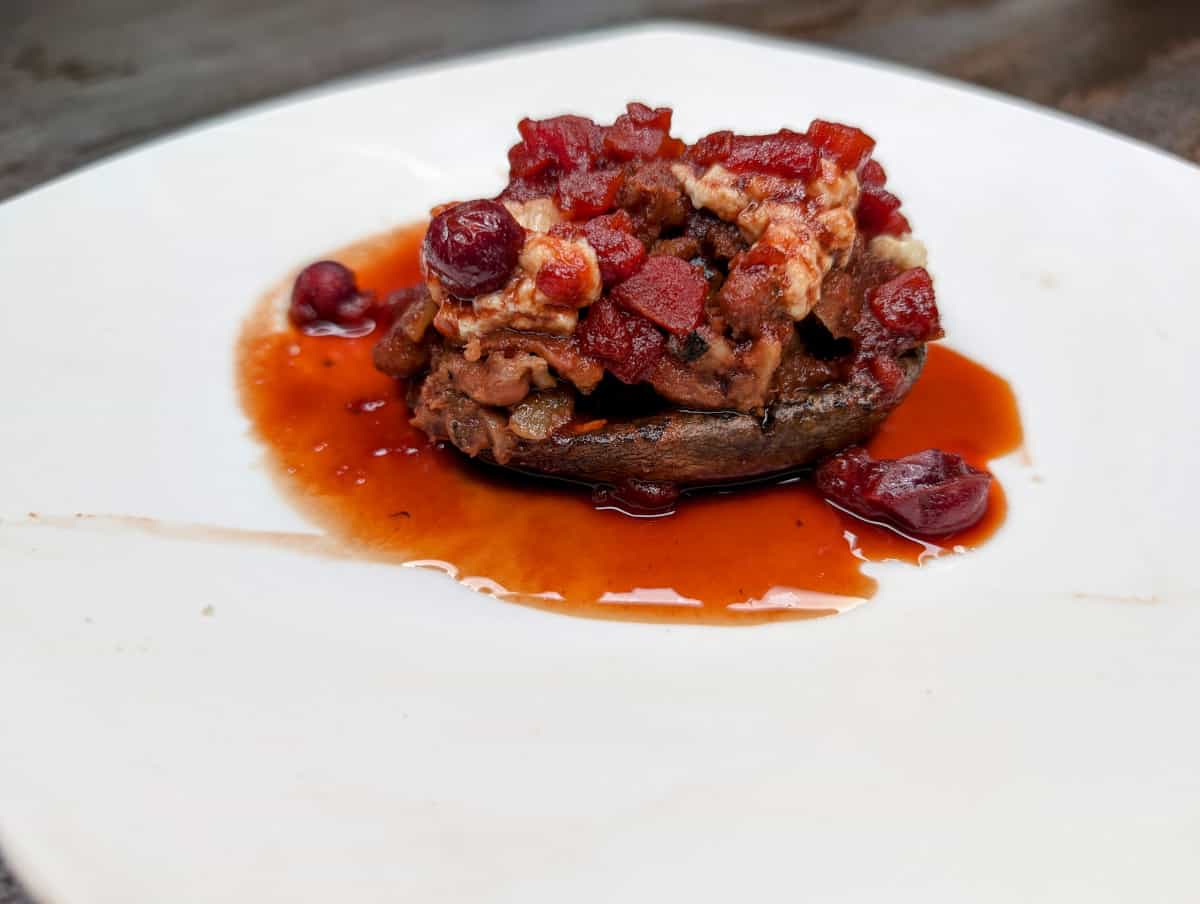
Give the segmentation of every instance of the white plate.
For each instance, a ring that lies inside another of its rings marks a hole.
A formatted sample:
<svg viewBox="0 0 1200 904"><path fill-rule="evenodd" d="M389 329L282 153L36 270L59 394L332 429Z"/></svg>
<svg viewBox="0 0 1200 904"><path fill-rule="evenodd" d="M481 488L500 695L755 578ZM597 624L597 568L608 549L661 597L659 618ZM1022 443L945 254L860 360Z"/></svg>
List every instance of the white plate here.
<svg viewBox="0 0 1200 904"><path fill-rule="evenodd" d="M1200 600L1194 558L1198 413L1193 394L1199 323L1195 269L1200 171L1116 136L960 86L819 51L694 28L665 26L617 32L375 78L254 111L120 157L0 206L0 386L0 820L6 857L48 902L355 901L1194 901L1200 833ZM231 352L240 321L259 292L289 268L349 240L421 215L433 201L495 191L518 117L570 110L610 119L630 97L674 105L678 130L689 139L718 126L761 131L823 115L867 125L921 235L929 244L952 343L1010 378L1022 403L1029 453L996 464L1012 503L1006 528L980 552L923 569L891 568L875 601L843 617L738 630L597 622L560 617L480 597L435 574L315 557L253 542L256 531L314 532L276 492L234 397ZM72 518L75 512L157 519Z"/></svg>

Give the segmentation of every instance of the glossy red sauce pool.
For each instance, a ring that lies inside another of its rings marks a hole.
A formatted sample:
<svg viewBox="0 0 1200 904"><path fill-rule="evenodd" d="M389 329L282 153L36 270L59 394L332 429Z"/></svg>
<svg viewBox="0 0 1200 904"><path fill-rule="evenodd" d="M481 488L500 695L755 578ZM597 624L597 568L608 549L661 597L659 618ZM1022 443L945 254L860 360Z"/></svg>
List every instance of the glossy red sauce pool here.
<svg viewBox="0 0 1200 904"><path fill-rule="evenodd" d="M371 365L375 335L360 338L310 337L280 326L267 309L269 298L243 334L238 375L245 409L283 480L302 507L326 529L371 557L400 562L440 563L469 584L521 602L568 614L645 621L739 624L830 614L871 596L877 583L860 571L861 559L919 561L927 546L837 511L803 481L685 497L674 515L646 520L593 508L587 491L518 478L470 463L454 450L436 447L408 423L402 388ZM1014 397L1007 382L965 357L941 346L931 346L924 372L913 391L868 446L876 457L897 457L931 447L958 453L978 467L1021 446L1022 429ZM383 294L418 280L417 256L424 226L412 226L354 245L335 256L358 273L360 286ZM988 516L971 530L939 541L945 555L981 544L1004 520L1005 500L999 484L994 482Z"/></svg>

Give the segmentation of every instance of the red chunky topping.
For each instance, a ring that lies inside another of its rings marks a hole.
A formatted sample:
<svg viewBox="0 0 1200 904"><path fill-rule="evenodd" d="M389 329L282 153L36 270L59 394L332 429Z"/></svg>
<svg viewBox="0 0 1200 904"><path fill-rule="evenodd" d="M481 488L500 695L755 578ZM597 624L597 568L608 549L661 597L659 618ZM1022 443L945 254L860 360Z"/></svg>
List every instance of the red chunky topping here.
<svg viewBox="0 0 1200 904"><path fill-rule="evenodd" d="M784 129L774 134L755 136L740 136L728 131L716 132L704 137L693 146L689 155L695 162L705 166L719 163L735 173L756 172L810 181L821 174L818 149L802 134Z"/></svg>
<svg viewBox="0 0 1200 904"><path fill-rule="evenodd" d="M566 115L543 120L522 119L517 127L524 140L509 151L511 175L525 178L538 175L553 166L563 172L588 168L598 160L602 151L602 133L600 127L585 117Z"/></svg>
<svg viewBox="0 0 1200 904"><path fill-rule="evenodd" d="M665 349L665 338L652 323L642 316L618 309L610 298L604 297L590 307L587 316L580 324L577 330L581 346L585 353L602 360L609 371L623 382L631 384L642 381L650 375Z"/></svg>
<svg viewBox="0 0 1200 904"><path fill-rule="evenodd" d="M570 219L584 220L612 209L620 189L624 166L630 162L678 158L686 145L670 136L671 110L667 108L652 109L644 104L631 103L613 125L605 127L579 116L559 116L544 120L524 119L517 125L523 140L509 150L510 179L501 196L509 200L524 201L539 197L552 196Z"/></svg>
<svg viewBox="0 0 1200 904"><path fill-rule="evenodd" d="M686 145L669 135L672 112L667 108L652 109L641 103L631 103L612 126L603 127L584 117L568 115L542 120L524 119L517 125L523 140L509 150L510 182L503 195L518 201L554 193L560 206L574 219L583 219L611 209L619 186L620 166L628 162L656 159L673 159L682 155ZM595 170L605 174L587 178Z"/></svg>
<svg viewBox="0 0 1200 904"><path fill-rule="evenodd" d="M901 204L900 199L882 187L867 185L862 188L857 213L857 219L860 229L869 237L885 231L892 213L898 210Z"/></svg>
<svg viewBox="0 0 1200 904"><path fill-rule="evenodd" d="M900 236L912 231L905 216L898 211L902 201L893 194L884 189L888 174L876 160L870 159L862 167L859 176L862 189L856 214L859 228L868 238L881 234Z"/></svg>
<svg viewBox="0 0 1200 904"><path fill-rule="evenodd" d="M619 379L628 384L634 384L648 379L665 350L666 341L662 333L646 318L633 314L625 313L625 322L630 338L630 353L622 360L608 363L608 369Z"/></svg>
<svg viewBox="0 0 1200 904"><path fill-rule="evenodd" d="M864 164L874 148L875 140L861 130L851 126L819 120L814 120L810 125L807 135L810 141L839 164L844 170L856 170Z"/></svg>
<svg viewBox="0 0 1200 904"><path fill-rule="evenodd" d="M698 164L705 166L723 162L731 155L735 136L733 132L728 130L721 130L704 136L688 148L687 155L689 159Z"/></svg>
<svg viewBox="0 0 1200 904"><path fill-rule="evenodd" d="M604 297L589 307L586 318L579 324L576 333L583 351L588 355L608 361L620 360L629 355L631 348L631 338L626 328L622 313L609 298Z"/></svg>
<svg viewBox="0 0 1200 904"><path fill-rule="evenodd" d="M898 211L892 211L879 232L895 236L900 236L911 232L911 227L906 217Z"/></svg>
<svg viewBox="0 0 1200 904"><path fill-rule="evenodd" d="M701 271L687 262L676 257L655 255L648 258L641 269L612 289L612 298L618 305L642 315L672 333L682 335L692 332L702 320L708 284Z"/></svg>
<svg viewBox="0 0 1200 904"><path fill-rule="evenodd" d="M659 159L670 160L683 156L704 168L718 163L735 174L762 174L809 182L822 175L821 159L824 155L846 170L859 172L863 190L857 214L859 227L868 239L878 234L904 235L910 226L899 210L900 200L884 189L887 176L882 166L869 158L876 142L862 130L842 124L815 119L804 134L787 129L764 135L737 135L728 130L711 133L689 147L670 136L672 110L632 102L611 126L602 126L579 116L559 116L544 120L523 119L519 126L523 141L510 150L510 181L501 196L518 202L551 195L569 220L584 221L612 210L619 204L630 165ZM636 196L647 197L636 179L630 188ZM654 188L650 197L656 204L662 190Z"/></svg>
<svg viewBox="0 0 1200 904"><path fill-rule="evenodd" d="M613 159L622 161L661 158L676 158L682 155L685 146L683 142L670 136L672 112L669 108L652 109L642 103L628 103L626 114L619 116L613 125L604 131L603 145L605 152Z"/></svg>
<svg viewBox="0 0 1200 904"><path fill-rule="evenodd" d="M588 272L587 260L580 255L559 257L549 261L538 270L535 279L536 288L557 304L574 305L578 303L586 291Z"/></svg>
<svg viewBox="0 0 1200 904"><path fill-rule="evenodd" d="M860 173L860 181L863 186L870 186L881 187L885 185L887 180L886 170L876 161L872 159L866 162Z"/></svg>
<svg viewBox="0 0 1200 904"><path fill-rule="evenodd" d="M904 373L894 358L924 342L940 339L943 334L931 278L923 268L914 268L867 290L865 305L856 329L857 341L855 368L863 368L889 393L900 385Z"/></svg>
<svg viewBox="0 0 1200 904"><path fill-rule="evenodd" d="M782 128L776 133L746 136L718 130L689 146L670 136L671 110L632 102L610 127L575 115L520 121L521 141L509 151L510 180L501 197L510 202L550 198L568 221L549 228L553 237L586 240L596 255L603 295L576 323L579 346L621 380L636 381L650 374L672 335L671 354L686 366L698 355L696 330L707 322L718 337L709 365L748 371L763 366L748 348L769 332L771 343L780 343L780 297L796 290L789 268L794 250L745 238L738 225L709 210L696 210L669 162L680 158L703 169L718 163L733 174L738 190L758 176L776 177L754 187L782 203L823 203L807 189L816 179L830 180L829 165L860 175L856 215L858 230L867 239L881 234L902 235L910 230L897 197L886 189L887 173L870 155L875 141L859 128L815 119L804 133ZM904 373L895 358L941 333L930 279L924 269L898 275L885 265L857 308L846 309L847 300L823 305L820 317L853 345L846 358L847 374L866 374L890 392L901 385ZM525 232L500 204L478 200L449 210L435 218L426 241L426 265L450 294L466 301L504 286L519 258ZM533 278L543 302L572 308L595 297L594 271L588 274L586 260L560 255L542 259ZM726 376L692 373L682 372L697 385L664 391L705 399L724 392ZM754 408L773 391L766 369L753 382L737 405Z"/></svg>
<svg viewBox="0 0 1200 904"><path fill-rule="evenodd" d="M597 255L602 280L606 288L629 277L641 267L646 258L645 246L633 235L633 224L628 212L621 210L613 214L592 219L582 227L584 234Z"/></svg>
<svg viewBox="0 0 1200 904"><path fill-rule="evenodd" d="M894 460L875 460L863 448L850 448L826 460L816 471L815 480L820 491L835 503L862 517L884 521L917 535L934 537L955 533L976 524L986 512L991 475L970 466L958 455L932 449Z"/></svg>
<svg viewBox="0 0 1200 904"><path fill-rule="evenodd" d="M568 217L575 220L586 219L605 213L612 209L623 179L623 170L616 168L594 171L576 171L566 174L559 180L555 193L555 201Z"/></svg>
<svg viewBox="0 0 1200 904"><path fill-rule="evenodd" d="M940 321L931 277L924 268L913 268L875 288L869 295L870 306L877 319L890 331L922 341L938 338L941 334Z"/></svg>

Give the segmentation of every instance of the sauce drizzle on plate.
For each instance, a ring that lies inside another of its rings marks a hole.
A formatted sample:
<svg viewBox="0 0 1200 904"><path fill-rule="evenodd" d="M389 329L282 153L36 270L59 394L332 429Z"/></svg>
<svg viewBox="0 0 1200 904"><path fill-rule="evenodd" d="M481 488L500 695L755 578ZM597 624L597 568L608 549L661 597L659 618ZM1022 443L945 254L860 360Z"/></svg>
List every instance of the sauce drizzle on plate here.
<svg viewBox="0 0 1200 904"><path fill-rule="evenodd" d="M998 481L993 483L988 513L978 525L932 546L838 511L798 476L734 490L716 488L687 494L674 515L643 519L594 507L587 492L474 464L452 449L440 448L408 423L403 387L374 369L371 352L378 334L361 337L306 336L281 321L280 289L268 295L244 329L237 366L243 405L283 483L308 515L369 558L440 568L477 590L565 614L641 621L740 624L824 615L848 609L873 595L877 583L859 569L863 561L901 560L912 563L973 548L992 534L1004 519L1005 499ZM951 349L931 344L924 372L911 393L866 446L874 456L894 458L932 447L960 454L976 468L1021 447L1022 429L1014 396L1006 381ZM419 280L417 259L424 226L416 224L355 244L333 256L357 272L360 287L383 295Z"/></svg>

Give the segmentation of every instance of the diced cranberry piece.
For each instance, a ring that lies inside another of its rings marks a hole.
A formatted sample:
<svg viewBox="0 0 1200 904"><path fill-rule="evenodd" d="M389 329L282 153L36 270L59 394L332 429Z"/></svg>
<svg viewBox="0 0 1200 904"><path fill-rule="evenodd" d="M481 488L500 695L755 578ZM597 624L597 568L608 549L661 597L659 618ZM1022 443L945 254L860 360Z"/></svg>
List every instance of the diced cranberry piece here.
<svg viewBox="0 0 1200 904"><path fill-rule="evenodd" d="M860 173L860 181L865 186L881 187L886 184L887 178L885 170L877 161L870 158L863 167Z"/></svg>
<svg viewBox="0 0 1200 904"><path fill-rule="evenodd" d="M764 173L809 181L821 174L821 156L804 135L783 128L772 134L734 134L730 132L714 132L698 140L687 152L691 160L704 166L719 162L735 173Z"/></svg>
<svg viewBox="0 0 1200 904"><path fill-rule="evenodd" d="M898 211L892 211L880 230L881 233L896 236L901 236L911 232L911 227L906 217Z"/></svg>
<svg viewBox="0 0 1200 904"><path fill-rule="evenodd" d="M631 346L629 354L621 360L609 360L605 362L608 370L621 381L630 384L638 383L648 378L665 351L666 343L665 337L649 320L636 314L624 313L624 318L631 340Z"/></svg>
<svg viewBox="0 0 1200 904"><path fill-rule="evenodd" d="M804 136L789 130L782 130L772 135L758 136L735 136L732 151L726 162L726 167L735 172L758 172L810 181L820 174L819 152Z"/></svg>
<svg viewBox="0 0 1200 904"><path fill-rule="evenodd" d="M641 103L629 103L627 107L627 113L619 116L612 126L604 131L603 145L605 153L613 159L625 161L637 159L676 158L681 155L685 146L681 141L670 137L672 111L668 108L652 109Z"/></svg>
<svg viewBox="0 0 1200 904"><path fill-rule="evenodd" d="M688 158L701 165L706 166L726 160L732 152L734 136L733 131L723 130L706 135L690 146L687 152Z"/></svg>
<svg viewBox="0 0 1200 904"><path fill-rule="evenodd" d="M941 336L940 320L931 277L924 268L915 268L906 271L873 289L868 296L871 309L877 319L891 332L908 336L921 341L925 341Z"/></svg>
<svg viewBox="0 0 1200 904"><path fill-rule="evenodd" d="M621 312L609 297L605 296L587 308L587 315L579 324L576 331L582 350L589 356L606 360L622 360L630 354L632 346L632 340Z"/></svg>
<svg viewBox="0 0 1200 904"><path fill-rule="evenodd" d="M510 151L510 164L514 163L514 155L518 164L535 167L534 172L540 172L549 160L562 170L585 169L593 165L602 154L602 130L591 120L581 116L565 115L543 120L522 119L517 127L523 139L524 149ZM513 175L529 175L530 173L513 171Z"/></svg>
<svg viewBox="0 0 1200 904"><path fill-rule="evenodd" d="M612 290L612 297L621 307L638 313L677 335L687 335L701 323L708 284L701 271L686 261L666 255L653 255L648 258L642 268L619 284Z"/></svg>
<svg viewBox="0 0 1200 904"><path fill-rule="evenodd" d="M538 271L535 277L535 286L553 302L564 305L570 305L580 300L586 288L588 271L586 258L581 254L559 256L545 263Z"/></svg>
<svg viewBox="0 0 1200 904"><path fill-rule="evenodd" d="M511 147L508 153L510 168L510 178L514 181L521 179L532 179L541 175L555 163L555 159L546 147L542 146L535 148L523 141Z"/></svg>
<svg viewBox="0 0 1200 904"><path fill-rule="evenodd" d="M355 273L336 261L326 260L309 265L301 272L294 283L288 317L296 326L304 326L321 321L347 326L360 323L370 313L375 296L358 291Z"/></svg>
<svg viewBox="0 0 1200 904"><path fill-rule="evenodd" d="M580 170L568 173L560 179L555 195L558 206L572 219L587 219L607 212L612 209L623 179L623 172L619 169L604 169L595 171Z"/></svg>
<svg viewBox="0 0 1200 904"><path fill-rule="evenodd" d="M875 146L875 141L863 131L852 126L815 119L810 125L807 133L809 140L833 159L845 170L856 170L867 160Z"/></svg>
<svg viewBox="0 0 1200 904"><path fill-rule="evenodd" d="M680 487L674 483L664 483L628 478L613 486L600 486L593 489L592 502L598 508L615 508L625 513L634 515L665 514L670 512L674 509L680 495Z"/></svg>
<svg viewBox="0 0 1200 904"><path fill-rule="evenodd" d="M706 166L719 162L732 171L770 174L810 181L820 174L819 153L806 136L787 129L772 134L756 136L739 136L727 131L716 132L702 138L689 149L688 155L694 162Z"/></svg>
<svg viewBox="0 0 1200 904"><path fill-rule="evenodd" d="M639 127L654 127L666 132L670 131L673 112L670 108L651 108L647 105L639 102L632 102L626 105L626 113L618 117L615 124L626 122Z"/></svg>
<svg viewBox="0 0 1200 904"><path fill-rule="evenodd" d="M497 290L507 282L518 259L524 240L524 230L503 205L492 200L477 200L456 205L438 214L431 223L425 237L422 252L426 266L436 275L445 289L454 296L465 299Z"/></svg>
<svg viewBox="0 0 1200 904"><path fill-rule="evenodd" d="M902 202L895 195L880 187L867 185L862 189L857 210L857 218L860 228L869 236L879 234L888 223L891 214L900 208Z"/></svg>
<svg viewBox="0 0 1200 904"><path fill-rule="evenodd" d="M588 240L596 251L602 280L606 287L611 287L637 272L646 259L646 251L644 246L635 236L614 230L598 228L587 231Z"/></svg>
<svg viewBox="0 0 1200 904"><path fill-rule="evenodd" d="M611 299L605 296L588 308L587 314L576 330L582 350L587 354L602 361L610 372L622 381L631 384L639 382L650 374L665 350L665 339L652 323L639 315L618 309Z"/></svg>
<svg viewBox="0 0 1200 904"><path fill-rule="evenodd" d="M885 521L917 535L935 537L958 532L976 524L986 512L992 475L969 466L960 456L935 449L926 450L897 460L874 460L863 448L850 448L828 459L819 466L815 474L816 485L825 496L842 507L864 518Z"/></svg>
<svg viewBox="0 0 1200 904"><path fill-rule="evenodd" d="M609 216L596 218L583 225L583 231L588 242L596 252L604 287L609 287L629 277L641 267L646 258L645 246L632 234L632 220L625 211L621 210Z"/></svg>

